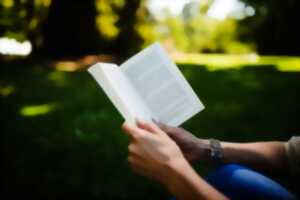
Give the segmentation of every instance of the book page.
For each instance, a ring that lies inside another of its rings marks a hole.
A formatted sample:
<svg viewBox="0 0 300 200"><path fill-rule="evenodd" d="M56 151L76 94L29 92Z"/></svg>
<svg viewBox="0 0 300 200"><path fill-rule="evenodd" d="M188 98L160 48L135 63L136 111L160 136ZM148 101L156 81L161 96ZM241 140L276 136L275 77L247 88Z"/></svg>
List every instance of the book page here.
<svg viewBox="0 0 300 200"><path fill-rule="evenodd" d="M154 119L173 126L178 126L190 118L197 113L204 109L204 107L176 65L172 62L163 48L157 43L156 43L136 55L121 65L121 69L131 82L142 99L151 112Z"/></svg>
<svg viewBox="0 0 300 200"><path fill-rule="evenodd" d="M139 118L150 121L151 120L151 116L150 112L139 97L135 90L131 85L131 84L124 75L118 66L114 64L103 63L99 63L92 66L88 70L96 80L101 87L117 109L121 114L125 120L135 124L136 118Z"/></svg>

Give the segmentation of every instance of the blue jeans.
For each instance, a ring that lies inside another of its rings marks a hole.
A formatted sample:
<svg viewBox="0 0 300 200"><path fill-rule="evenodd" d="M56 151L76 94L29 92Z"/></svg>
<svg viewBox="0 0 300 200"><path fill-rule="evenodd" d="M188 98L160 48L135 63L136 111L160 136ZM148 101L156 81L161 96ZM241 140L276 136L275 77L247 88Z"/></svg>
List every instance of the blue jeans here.
<svg viewBox="0 0 300 200"><path fill-rule="evenodd" d="M289 192L283 187L274 181L267 177L246 167L235 164L228 164L222 166L218 168L206 177L206 181L228 197L233 200L260 200L258 199L267 200L280 200L284 199L289 200L294 200L297 198Z"/></svg>

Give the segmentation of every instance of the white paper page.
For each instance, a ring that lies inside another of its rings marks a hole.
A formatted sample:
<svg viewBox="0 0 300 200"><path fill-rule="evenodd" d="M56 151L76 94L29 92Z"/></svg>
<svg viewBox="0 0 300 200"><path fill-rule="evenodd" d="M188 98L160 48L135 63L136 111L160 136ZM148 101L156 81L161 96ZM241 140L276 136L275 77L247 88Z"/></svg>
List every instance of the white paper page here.
<svg viewBox="0 0 300 200"><path fill-rule="evenodd" d="M152 113L154 119L155 119L173 126L178 126L205 108L194 92L176 65L172 62L167 54L160 44L156 43L137 54L121 65L121 69L131 82Z"/></svg>
<svg viewBox="0 0 300 200"><path fill-rule="evenodd" d="M150 112L139 97L135 90L131 85L131 84L124 75L118 66L114 64L102 63L98 63L89 68L88 70L92 75L101 87L117 109L121 114L126 121L133 123L135 123L137 117L138 118L143 119L149 121L151 120L151 116Z"/></svg>

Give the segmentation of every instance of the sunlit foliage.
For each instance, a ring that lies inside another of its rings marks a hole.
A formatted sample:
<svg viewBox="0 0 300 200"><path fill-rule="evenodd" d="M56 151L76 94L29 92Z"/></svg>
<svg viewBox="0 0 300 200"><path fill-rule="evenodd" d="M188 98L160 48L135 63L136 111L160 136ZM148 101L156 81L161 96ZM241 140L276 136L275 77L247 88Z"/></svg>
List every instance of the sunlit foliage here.
<svg viewBox="0 0 300 200"><path fill-rule="evenodd" d="M278 0L273 1L238 0L238 4L243 4L245 13L239 13L243 18L228 17L221 20L213 19L208 13L216 0L189 1L179 15L172 15L167 9L161 10L158 16L150 11L149 4L150 0L88 0L95 12L91 12L86 8L78 6L82 10L81 14L89 15L89 25L97 28L94 32L90 30L86 33L80 29L77 33L78 37L96 42L86 42L91 50L86 52L101 51L123 56L127 56L154 41L159 40L171 49L195 53L199 52L214 53L249 53L253 52L289 54L297 55L298 49L296 44L299 39L297 30L291 30L297 23L298 12L296 7L300 4L295 0L291 0L289 4ZM45 0L1 0L0 5L0 37L14 38L20 41L31 40L34 50L44 45L46 30L40 31L47 21L51 21L48 16L49 10L53 9L54 1L61 5L63 1ZM58 18L62 19L58 29L65 28L65 32L77 30L77 24L66 23L72 19L79 20L78 13L70 9L65 16L61 14ZM69 3L64 2L63 9L67 9ZM84 25L81 24L78 28L85 30ZM128 51L120 50L119 44ZM69 42L64 43L70 47ZM70 6L75 4L70 1ZM81 41L83 47L85 42Z"/></svg>
<svg viewBox="0 0 300 200"><path fill-rule="evenodd" d="M96 20L97 26L100 32L104 37L108 39L112 39L116 37L117 36L119 32L119 28L117 27L116 22L118 21L119 17L116 12L116 9L119 9L123 7L125 2L124 0L114 0L110 1L96 0L96 2L95 2L97 10L99 13Z"/></svg>
<svg viewBox="0 0 300 200"><path fill-rule="evenodd" d="M238 24L237 20L230 18L221 21L210 17L206 15L208 4L200 4L197 12L192 15L184 14L187 13L193 13L188 11L194 7L187 5L184 10L183 15L179 16L168 16L162 21L157 23L156 28L159 33L160 39L169 43L172 43L172 46L186 52L204 52L235 53L247 53L255 51L252 44L239 41L238 35Z"/></svg>
<svg viewBox="0 0 300 200"><path fill-rule="evenodd" d="M206 52L245 53L250 52L255 50L252 45L240 42L236 36L238 31L238 25L236 20L230 19L223 21L219 21L208 17L206 14L213 1L201 1L200 5L187 4L184 9L182 14L178 16L174 16L165 11L163 19L159 19L151 13L147 7L149 0L141 0L141 4L136 13L131 13L134 17L135 22L130 22L126 25L119 24L124 22L124 12L128 12L124 6L129 3L125 0L95 0L95 5L97 12L95 21L99 34L99 41L103 40L104 43L113 45L113 41L118 42L118 38L122 38L122 34L130 34L123 31L131 27L142 39L141 46L145 46L156 40L160 40L175 49L190 52ZM25 0L19 1L9 0L5 0L1 2L0 26L4 27L1 35L17 39L23 41L29 38L35 47L43 44L43 36L40 29L42 24L47 18L47 14L51 6L51 0L37 0L33 1ZM196 7L196 13L194 12Z"/></svg>
<svg viewBox="0 0 300 200"><path fill-rule="evenodd" d="M4 36L16 39L20 41L23 41L29 38L34 42L41 43L41 36L39 32L39 28L42 22L46 19L48 10L51 4L51 0L23 0L19 1L13 0L2 0L0 3L0 36Z"/></svg>

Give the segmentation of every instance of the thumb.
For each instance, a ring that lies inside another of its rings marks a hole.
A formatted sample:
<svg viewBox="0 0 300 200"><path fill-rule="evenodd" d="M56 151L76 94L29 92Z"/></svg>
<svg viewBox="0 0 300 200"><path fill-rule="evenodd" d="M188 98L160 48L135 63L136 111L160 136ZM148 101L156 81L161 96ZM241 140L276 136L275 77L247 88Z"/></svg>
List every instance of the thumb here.
<svg viewBox="0 0 300 200"><path fill-rule="evenodd" d="M127 122L124 122L122 125L122 129L125 134L127 135L133 140L137 139L138 137L143 135L145 134L143 130L139 129L138 127Z"/></svg>
<svg viewBox="0 0 300 200"><path fill-rule="evenodd" d="M138 127L154 134L159 134L163 133L163 129L162 131L159 126L154 123L149 122L147 123L139 119L137 119L137 125Z"/></svg>

